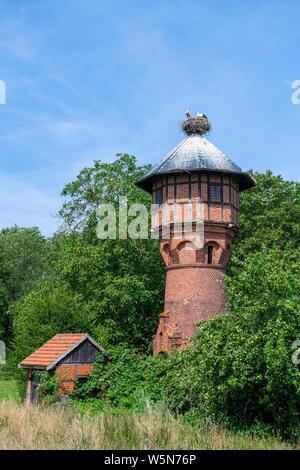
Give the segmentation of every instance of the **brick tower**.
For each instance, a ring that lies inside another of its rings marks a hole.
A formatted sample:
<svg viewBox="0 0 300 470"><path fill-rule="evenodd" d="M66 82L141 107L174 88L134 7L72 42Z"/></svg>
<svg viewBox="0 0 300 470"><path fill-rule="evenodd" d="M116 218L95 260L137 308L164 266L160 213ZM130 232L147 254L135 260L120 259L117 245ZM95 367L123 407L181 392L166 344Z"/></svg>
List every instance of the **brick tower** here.
<svg viewBox="0 0 300 470"><path fill-rule="evenodd" d="M182 124L182 128L188 136L172 150L147 174L137 182L138 186L152 194L153 204L166 205L169 209L166 217L159 211L153 218L153 226L158 229L160 241L160 251L166 266L166 282L164 311L160 316L157 332L153 341L153 354L163 351L171 352L189 343L190 338L195 334L199 320L205 320L222 312L224 308L225 296L223 289L223 276L230 257L232 240L239 228L239 192L255 186L255 181L203 136L210 128L210 123L206 116L201 114L191 117L188 112ZM185 230L183 223L190 220L189 230ZM169 234L164 231L168 225Z"/></svg>

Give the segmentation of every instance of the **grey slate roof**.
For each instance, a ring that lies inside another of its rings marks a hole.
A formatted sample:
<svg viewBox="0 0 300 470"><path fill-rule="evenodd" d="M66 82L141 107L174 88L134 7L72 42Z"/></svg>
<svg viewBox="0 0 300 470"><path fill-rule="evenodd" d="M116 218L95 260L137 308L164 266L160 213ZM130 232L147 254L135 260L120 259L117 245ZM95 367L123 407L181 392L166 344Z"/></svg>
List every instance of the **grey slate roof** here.
<svg viewBox="0 0 300 470"><path fill-rule="evenodd" d="M194 134L187 137L182 141L173 149L156 165L142 178L136 182L137 185L149 192L153 191L151 181L159 176L173 173L196 172L212 172L235 174L240 186L240 191L255 186L255 182L251 176L245 172L237 165L205 138L198 134Z"/></svg>

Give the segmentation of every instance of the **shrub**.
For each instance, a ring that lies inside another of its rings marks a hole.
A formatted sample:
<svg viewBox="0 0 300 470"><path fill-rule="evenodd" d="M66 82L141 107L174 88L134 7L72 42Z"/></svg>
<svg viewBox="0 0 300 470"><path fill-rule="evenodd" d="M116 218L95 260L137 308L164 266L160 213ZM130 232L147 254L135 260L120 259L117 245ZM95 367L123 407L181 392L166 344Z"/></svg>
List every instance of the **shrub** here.
<svg viewBox="0 0 300 470"><path fill-rule="evenodd" d="M129 348L125 345L109 349L107 353L99 355L96 361L94 369L88 381L82 385L76 387L74 399L89 407L101 408L105 406L109 406L118 409L129 409L135 411L142 409L146 401L160 401L164 400L163 385L166 379L168 370L171 364L171 359L166 358L159 356L156 357L143 355L135 350Z"/></svg>
<svg viewBox="0 0 300 470"><path fill-rule="evenodd" d="M59 394L59 381L55 373L56 372L40 371L35 373L38 375L39 380L38 389L38 394L39 402L48 404L52 404L58 402L61 398Z"/></svg>
<svg viewBox="0 0 300 470"><path fill-rule="evenodd" d="M193 409L203 416L227 423L239 428L254 430L263 429L290 439L297 439L300 435L299 421L300 417L300 370L292 361L292 344L299 336L300 314L300 264L297 256L288 256L276 250L265 250L263 257L259 252L249 256L242 265L233 259L232 276L227 279L230 314L220 316L208 322L201 323L199 332L192 348L178 354L174 358L178 372L172 375L172 379L167 385L166 395L173 410L185 413Z"/></svg>

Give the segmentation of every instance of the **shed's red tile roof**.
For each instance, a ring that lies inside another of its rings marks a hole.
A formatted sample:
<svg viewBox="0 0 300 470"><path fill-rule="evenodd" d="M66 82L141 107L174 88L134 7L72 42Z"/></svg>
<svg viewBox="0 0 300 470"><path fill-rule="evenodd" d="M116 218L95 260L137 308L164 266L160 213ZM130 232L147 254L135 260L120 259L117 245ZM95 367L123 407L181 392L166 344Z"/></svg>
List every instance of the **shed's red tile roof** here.
<svg viewBox="0 0 300 470"><path fill-rule="evenodd" d="M88 338L88 335L84 333L78 334L57 334L51 339L38 349L30 355L19 364L20 367L32 367L46 369L49 366L55 361L59 360L60 358L73 349L81 342L86 338Z"/></svg>

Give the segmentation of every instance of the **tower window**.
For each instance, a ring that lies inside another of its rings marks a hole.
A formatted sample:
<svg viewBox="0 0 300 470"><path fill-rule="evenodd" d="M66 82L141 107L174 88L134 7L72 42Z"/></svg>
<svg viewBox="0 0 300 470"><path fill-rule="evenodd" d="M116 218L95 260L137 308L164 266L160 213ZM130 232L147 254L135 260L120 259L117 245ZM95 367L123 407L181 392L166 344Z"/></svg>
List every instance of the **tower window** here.
<svg viewBox="0 0 300 470"><path fill-rule="evenodd" d="M212 264L213 262L213 247L214 246L210 245L208 246L207 259L208 264Z"/></svg>
<svg viewBox="0 0 300 470"><path fill-rule="evenodd" d="M209 187L209 202L221 202L222 198L221 197L221 185L219 184L210 184Z"/></svg>
<svg viewBox="0 0 300 470"><path fill-rule="evenodd" d="M159 205L163 203L163 188L160 188L156 190L156 194L155 198L156 204L160 204Z"/></svg>

